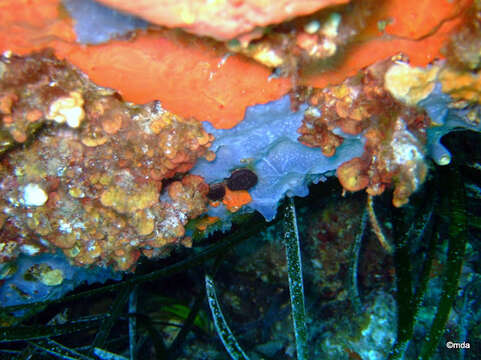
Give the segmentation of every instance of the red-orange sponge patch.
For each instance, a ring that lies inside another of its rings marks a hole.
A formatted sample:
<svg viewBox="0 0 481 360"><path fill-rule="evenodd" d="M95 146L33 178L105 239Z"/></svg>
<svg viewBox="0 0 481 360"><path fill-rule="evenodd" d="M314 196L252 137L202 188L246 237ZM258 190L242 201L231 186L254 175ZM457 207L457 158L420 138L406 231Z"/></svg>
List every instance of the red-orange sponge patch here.
<svg viewBox="0 0 481 360"><path fill-rule="evenodd" d="M241 190L235 191L229 190L226 186L226 193L223 199L223 203L230 212L235 212L239 210L242 206L247 204L251 202L252 198L247 190Z"/></svg>
<svg viewBox="0 0 481 360"><path fill-rule="evenodd" d="M47 47L52 47L58 57L65 58L81 69L97 84L118 90L125 99L137 103L144 103L159 99L166 109L183 117L194 117L201 121L210 121L217 128L231 128L242 120L247 106L276 100L291 89L290 79L269 79L270 70L239 55L226 56L226 50L221 44L172 31L161 31L140 33L131 41L114 41L98 46L84 46L76 43L71 21L61 9L59 0L46 0L39 2L9 0L0 2L0 52L8 50L18 54L25 54Z"/></svg>
<svg viewBox="0 0 481 360"><path fill-rule="evenodd" d="M413 66L424 66L438 57L442 57L441 50L450 35L464 20L462 14L472 4L472 0L460 0L456 1L440 0L389 0L380 2L376 12L368 19L369 23L367 27L360 35L357 43L348 48L344 58L330 71L320 74L305 75L304 84L322 88L331 84L338 84L347 77L354 75L360 69L401 52L408 56Z"/></svg>

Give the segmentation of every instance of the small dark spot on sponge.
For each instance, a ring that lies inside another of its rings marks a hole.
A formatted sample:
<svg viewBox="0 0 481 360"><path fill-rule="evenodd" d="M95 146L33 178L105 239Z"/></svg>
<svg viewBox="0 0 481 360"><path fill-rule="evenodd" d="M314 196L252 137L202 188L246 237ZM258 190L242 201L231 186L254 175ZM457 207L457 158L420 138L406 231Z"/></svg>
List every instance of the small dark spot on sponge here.
<svg viewBox="0 0 481 360"><path fill-rule="evenodd" d="M225 195L225 185L222 183L214 183L216 184L211 184L209 187L209 191L207 195L208 199L212 200L213 201L222 200Z"/></svg>
<svg viewBox="0 0 481 360"><path fill-rule="evenodd" d="M237 190L247 190L251 188L257 184L258 178L256 174L252 171L243 167L242 169L237 169L232 172L230 177L226 179L226 184L229 189L234 191Z"/></svg>

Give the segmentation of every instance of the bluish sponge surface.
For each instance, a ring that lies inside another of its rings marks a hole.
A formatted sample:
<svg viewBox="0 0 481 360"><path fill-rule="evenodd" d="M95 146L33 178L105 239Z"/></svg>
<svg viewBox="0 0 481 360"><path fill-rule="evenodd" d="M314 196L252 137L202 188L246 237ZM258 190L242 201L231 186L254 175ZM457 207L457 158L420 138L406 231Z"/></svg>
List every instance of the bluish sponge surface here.
<svg viewBox="0 0 481 360"><path fill-rule="evenodd" d="M63 4L75 21L74 27L77 37L78 42L85 44L98 44L106 42L111 39L127 34L137 29L143 29L147 27L148 23L140 18L123 13L100 4L92 0L64 0Z"/></svg>
<svg viewBox="0 0 481 360"><path fill-rule="evenodd" d="M94 267L90 268L71 265L67 259L62 253L54 254L46 253L34 256L30 256L22 255L17 258L14 264L15 270L11 275L4 277L2 286L0 286L0 302L1 306L10 306L34 302L40 302L59 298L76 287L83 283L91 284L98 282L104 282L109 279L120 279L122 274L119 272L115 273L110 269L102 267ZM52 270L61 270L63 275L63 279L62 283L54 286L44 284L41 280L32 278L29 274L34 268L42 265L46 265ZM0 269L3 273L6 266L12 266L12 264L4 264Z"/></svg>
<svg viewBox="0 0 481 360"><path fill-rule="evenodd" d="M266 104L247 107L244 120L234 128L226 130L215 129L210 123L204 123L205 130L215 135L215 140L210 149L216 153L216 158L212 163L201 159L191 172L203 176L207 183L213 183L222 181L230 175L231 171L238 168L247 167L256 173L259 182L249 192L254 200L246 206L251 210L257 210L269 221L275 217L279 201L286 195L293 196L306 196L308 192L308 184L319 181L322 175L333 171L342 163L362 154L363 150L363 142L362 137L356 137L346 138L333 157L325 157L320 149L308 147L297 141L299 134L297 130L301 125L304 111L307 106L303 104L296 113L291 110L290 97L286 95L280 99ZM222 207L209 210L210 214L224 218L227 211Z"/></svg>
<svg viewBox="0 0 481 360"><path fill-rule="evenodd" d="M436 125L427 129L427 145L428 155L439 164L442 156L451 158L451 154L441 143L441 138L446 134L457 129L464 129L481 132L481 124L475 123L469 121L467 115L468 111L476 111L481 117L481 108L479 105L461 109L449 106L453 103L453 99L449 95L442 93L441 84L437 83L434 89L428 97L417 104L424 109L432 120Z"/></svg>

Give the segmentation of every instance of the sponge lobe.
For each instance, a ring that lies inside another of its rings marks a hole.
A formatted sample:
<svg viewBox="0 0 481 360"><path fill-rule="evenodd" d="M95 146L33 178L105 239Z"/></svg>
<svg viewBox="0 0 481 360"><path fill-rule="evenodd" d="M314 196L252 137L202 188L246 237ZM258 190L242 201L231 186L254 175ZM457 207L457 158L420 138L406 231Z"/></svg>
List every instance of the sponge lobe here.
<svg viewBox="0 0 481 360"><path fill-rule="evenodd" d="M310 148L296 141L299 136L297 130L301 125L306 105L301 105L298 111L292 112L290 106L290 97L286 95L280 99L266 104L258 105L247 108L244 120L233 129L225 130L215 129L210 123L204 123L204 128L215 136L215 140L210 149L216 153L216 158L212 163L201 159L191 172L203 176L207 183L219 182L230 176L231 171L237 168L248 166L258 175L258 183L249 190L253 200L247 207L251 210L257 210L269 221L275 217L279 201L286 195L293 196L306 196L308 192L308 185L321 179L324 174L334 171L340 164L362 154L363 150L363 142L362 137L352 137L346 138L342 145L338 147L335 155L331 157L325 157L320 149Z"/></svg>

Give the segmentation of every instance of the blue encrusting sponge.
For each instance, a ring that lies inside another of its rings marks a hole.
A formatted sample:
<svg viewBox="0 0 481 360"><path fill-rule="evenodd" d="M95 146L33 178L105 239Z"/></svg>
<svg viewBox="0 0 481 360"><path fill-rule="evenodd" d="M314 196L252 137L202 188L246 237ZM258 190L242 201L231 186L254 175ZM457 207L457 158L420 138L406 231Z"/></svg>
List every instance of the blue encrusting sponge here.
<svg viewBox="0 0 481 360"><path fill-rule="evenodd" d="M251 210L257 210L268 220L272 220L275 216L279 201L286 195L295 196L306 196L308 192L308 185L321 179L323 174L333 171L341 164L353 158L361 155L363 151L363 142L362 137L347 137L332 157L325 157L320 149L308 147L297 141L299 134L297 130L301 125L306 105L302 105L298 111L292 112L290 106L290 97L286 95L280 99L266 104L247 107L244 120L234 128L226 130L215 129L210 123L204 123L204 128L215 136L215 140L210 149L216 153L215 161L200 160L193 169L191 173L203 176L207 183L213 183L221 181L230 176L231 171L246 166L258 175L258 183L249 192L254 200L246 206ZM223 206L210 210L210 215L226 217L227 211Z"/></svg>
<svg viewBox="0 0 481 360"><path fill-rule="evenodd" d="M74 26L78 42L85 44L99 44L107 42L108 40L122 36L138 29L145 29L149 23L135 16L128 15L100 4L92 0L64 0L63 4L75 21Z"/></svg>
<svg viewBox="0 0 481 360"><path fill-rule="evenodd" d="M15 271L3 278L3 282L0 288L0 302L1 306L9 306L56 299L61 297L81 284L85 283L89 284L101 282L102 283L110 279L120 279L122 274L107 267L80 267L70 264L68 259L60 251L56 254L46 253L33 256L21 255L15 260ZM54 271L60 271L61 277L58 284L49 284L30 274L36 273L34 271L42 266ZM6 263L0 265L0 273L8 273L8 268L11 264Z"/></svg>

